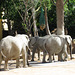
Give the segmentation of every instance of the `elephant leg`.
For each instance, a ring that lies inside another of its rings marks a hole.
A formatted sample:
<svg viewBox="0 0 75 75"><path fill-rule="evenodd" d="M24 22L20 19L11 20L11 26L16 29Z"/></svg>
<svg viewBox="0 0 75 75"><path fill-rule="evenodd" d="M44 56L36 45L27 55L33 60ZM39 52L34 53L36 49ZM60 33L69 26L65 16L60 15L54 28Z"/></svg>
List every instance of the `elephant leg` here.
<svg viewBox="0 0 75 75"><path fill-rule="evenodd" d="M63 55L64 57L62 50L58 55L58 61L63 61L64 60Z"/></svg>
<svg viewBox="0 0 75 75"><path fill-rule="evenodd" d="M16 68L19 68L19 56L16 60Z"/></svg>
<svg viewBox="0 0 75 75"><path fill-rule="evenodd" d="M74 58L72 56L72 44L68 47L70 47L70 59Z"/></svg>
<svg viewBox="0 0 75 75"><path fill-rule="evenodd" d="M67 45L64 45L63 52L64 50L64 59L65 61L68 60L68 54L67 49Z"/></svg>
<svg viewBox="0 0 75 75"><path fill-rule="evenodd" d="M54 56L56 55L54 54L52 54L52 60L55 60ZM46 59L49 60L49 59L50 58Z"/></svg>
<svg viewBox="0 0 75 75"><path fill-rule="evenodd" d="M46 59L46 51L43 51L43 61L41 62L45 63L46 62L45 57Z"/></svg>
<svg viewBox="0 0 75 75"><path fill-rule="evenodd" d="M31 57L31 54L29 49L28 52L26 53L28 53L27 57L30 61Z"/></svg>
<svg viewBox="0 0 75 75"><path fill-rule="evenodd" d="M27 55L25 53L23 56L23 67L26 67L24 68L28 67L27 64L28 60L27 62Z"/></svg>
<svg viewBox="0 0 75 75"><path fill-rule="evenodd" d="M63 61L68 57L67 50L66 48L66 51L63 47L63 49L58 55L58 61Z"/></svg>
<svg viewBox="0 0 75 75"><path fill-rule="evenodd" d="M30 60L30 59L31 54L29 50L29 54L27 51L27 65L30 66L29 61L28 63L28 58ZM28 56L29 56L30 57L28 57Z"/></svg>
<svg viewBox="0 0 75 75"><path fill-rule="evenodd" d="M52 57L50 53L49 54L49 60L50 64L52 61Z"/></svg>
<svg viewBox="0 0 75 75"><path fill-rule="evenodd" d="M24 68L28 67L27 64L27 50L24 50L22 54L23 56L23 67L26 67Z"/></svg>
<svg viewBox="0 0 75 75"><path fill-rule="evenodd" d="M0 68L1 70L1 66L2 60L0 60Z"/></svg>
<svg viewBox="0 0 75 75"><path fill-rule="evenodd" d="M0 69L1 69L2 57L1 52L0 55Z"/></svg>
<svg viewBox="0 0 75 75"><path fill-rule="evenodd" d="M32 60L30 61L34 61L34 57L36 50L36 46L33 47L32 56Z"/></svg>
<svg viewBox="0 0 75 75"><path fill-rule="evenodd" d="M38 50L38 60L40 60L40 49L36 49Z"/></svg>
<svg viewBox="0 0 75 75"><path fill-rule="evenodd" d="M67 49L64 53L64 57L65 55L64 60L67 61L69 57L68 56Z"/></svg>
<svg viewBox="0 0 75 75"><path fill-rule="evenodd" d="M53 55L53 60L55 60L54 56L56 55L54 53Z"/></svg>
<svg viewBox="0 0 75 75"><path fill-rule="evenodd" d="M8 68L8 60L5 60L4 70L6 71L10 70Z"/></svg>

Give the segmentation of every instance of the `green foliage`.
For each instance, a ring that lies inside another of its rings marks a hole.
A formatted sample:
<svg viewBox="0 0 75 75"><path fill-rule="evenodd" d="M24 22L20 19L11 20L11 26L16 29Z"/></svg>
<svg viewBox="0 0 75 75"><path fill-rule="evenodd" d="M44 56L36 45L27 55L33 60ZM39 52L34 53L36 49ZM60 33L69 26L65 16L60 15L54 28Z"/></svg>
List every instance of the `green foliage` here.
<svg viewBox="0 0 75 75"><path fill-rule="evenodd" d="M24 23L22 19L22 16L24 20L24 16L26 11L25 12L26 8L25 5L23 1L23 0L4 0L0 0L0 19L1 17L1 12L4 7L5 9L5 16L3 17L10 19L14 21L14 24L13 29L20 31L24 31L27 32L27 27L29 23L28 22L29 19L32 14L30 9L30 11L28 11L28 16L26 16L26 21L25 19L26 22ZM52 2L51 0L32 0L35 2L31 3L31 0L28 0L28 1L27 9L28 9L33 6L34 6L36 10L40 5L43 7L44 10L44 5L46 5L47 9L48 20L50 29L52 31L55 27L56 29L56 7ZM68 30L70 35L73 35L71 36L75 37L75 31L74 33L75 29L75 0L70 0L65 4L64 8L64 12L65 22L65 26ZM39 27L40 24L39 21L41 10L38 10L36 13L36 18L37 26ZM31 18L31 23L33 23L33 22ZM26 2L27 0L24 0ZM56 2L56 0L53 1ZM63 1L65 2L66 0ZM25 23L27 22L28 24Z"/></svg>
<svg viewBox="0 0 75 75"><path fill-rule="evenodd" d="M65 17L65 21L66 25L65 23L66 27L70 28L68 27L73 26L75 25L75 20L74 22L75 18L74 15L75 17L75 1L74 0L70 1L72 0L69 0L67 4L66 3L67 7L67 10L64 12L66 12ZM69 24L69 22L70 22L70 23Z"/></svg>
<svg viewBox="0 0 75 75"><path fill-rule="evenodd" d="M51 5L51 9L49 10L48 11L48 19L50 30L51 31L55 29L56 27L56 6L55 5Z"/></svg>
<svg viewBox="0 0 75 75"><path fill-rule="evenodd" d="M49 0L40 0L40 3L43 8L45 4L47 7L48 8L52 7L51 6L51 1Z"/></svg>
<svg viewBox="0 0 75 75"><path fill-rule="evenodd" d="M69 34L74 38L75 38L75 0L69 0L65 6L65 10L66 8L65 13L65 26L68 30Z"/></svg>

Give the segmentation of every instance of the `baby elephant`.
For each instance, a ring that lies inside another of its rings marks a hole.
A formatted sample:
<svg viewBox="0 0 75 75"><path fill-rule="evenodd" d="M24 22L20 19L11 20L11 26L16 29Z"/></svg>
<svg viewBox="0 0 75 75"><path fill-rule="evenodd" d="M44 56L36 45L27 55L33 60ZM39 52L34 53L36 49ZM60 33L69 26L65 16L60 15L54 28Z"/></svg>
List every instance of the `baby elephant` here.
<svg viewBox="0 0 75 75"><path fill-rule="evenodd" d="M22 52L23 60L23 67L27 67L27 51L29 39L27 35L20 35L20 34L14 37L12 36L8 36L2 39L0 43L0 69L1 67L1 63L3 59L5 62L4 70L8 70L7 66L8 62L8 60L15 59L16 59L16 68L20 67L19 66L19 61L20 55Z"/></svg>

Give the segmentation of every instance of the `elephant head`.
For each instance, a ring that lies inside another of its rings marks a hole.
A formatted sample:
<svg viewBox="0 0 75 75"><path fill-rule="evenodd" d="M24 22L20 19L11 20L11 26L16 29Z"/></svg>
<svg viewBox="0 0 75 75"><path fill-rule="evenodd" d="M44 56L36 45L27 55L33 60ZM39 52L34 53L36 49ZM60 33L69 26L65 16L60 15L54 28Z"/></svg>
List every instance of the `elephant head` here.
<svg viewBox="0 0 75 75"><path fill-rule="evenodd" d="M31 48L35 45L36 41L36 37L31 37L29 43L29 47Z"/></svg>
<svg viewBox="0 0 75 75"><path fill-rule="evenodd" d="M67 35L65 35L65 39L67 40L68 46L70 49L70 57L72 60L72 40L71 36Z"/></svg>
<svg viewBox="0 0 75 75"><path fill-rule="evenodd" d="M71 45L72 44L72 40L71 36L67 35L65 35L65 39L66 39L68 44Z"/></svg>
<svg viewBox="0 0 75 75"><path fill-rule="evenodd" d="M72 60L72 39L70 35L57 35L60 37L64 38L66 40L67 44L70 49L70 57Z"/></svg>

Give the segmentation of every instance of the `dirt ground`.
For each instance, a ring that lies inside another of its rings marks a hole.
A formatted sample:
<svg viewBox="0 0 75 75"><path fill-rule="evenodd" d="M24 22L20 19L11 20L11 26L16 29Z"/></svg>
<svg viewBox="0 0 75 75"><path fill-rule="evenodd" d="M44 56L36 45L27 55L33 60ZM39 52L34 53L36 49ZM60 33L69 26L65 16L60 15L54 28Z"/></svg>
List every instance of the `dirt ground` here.
<svg viewBox="0 0 75 75"><path fill-rule="evenodd" d="M70 60L62 62L58 61L57 60L57 56L55 56L55 61L51 62L53 63L46 62L48 63L42 63L42 56L41 58L40 62L39 60L38 62L36 58L38 57L36 55L35 61L29 61L29 62L31 66L27 68L23 68L22 63L22 58L20 61L21 66L20 64L21 67L20 68L16 68L16 64L15 60L10 60L8 64L9 66L9 71L3 71L4 65L4 61L1 66L2 68L0 72L0 75L75 75L75 59ZM74 59L75 58L75 54L73 54Z"/></svg>

